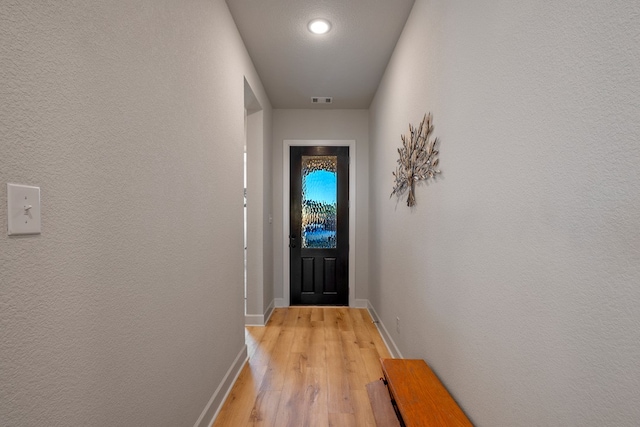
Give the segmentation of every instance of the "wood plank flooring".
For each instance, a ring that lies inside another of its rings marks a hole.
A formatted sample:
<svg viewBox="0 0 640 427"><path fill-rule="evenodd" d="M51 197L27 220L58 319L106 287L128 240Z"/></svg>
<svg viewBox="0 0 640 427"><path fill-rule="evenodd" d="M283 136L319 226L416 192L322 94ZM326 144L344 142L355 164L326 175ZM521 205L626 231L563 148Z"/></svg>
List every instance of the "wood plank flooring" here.
<svg viewBox="0 0 640 427"><path fill-rule="evenodd" d="M249 363L245 365L212 427L243 427L247 426L276 427L325 427L376 426L373 416L365 385L382 377L379 357L391 357L375 326L366 310L337 307L292 307L275 309L266 327L246 327Z"/></svg>

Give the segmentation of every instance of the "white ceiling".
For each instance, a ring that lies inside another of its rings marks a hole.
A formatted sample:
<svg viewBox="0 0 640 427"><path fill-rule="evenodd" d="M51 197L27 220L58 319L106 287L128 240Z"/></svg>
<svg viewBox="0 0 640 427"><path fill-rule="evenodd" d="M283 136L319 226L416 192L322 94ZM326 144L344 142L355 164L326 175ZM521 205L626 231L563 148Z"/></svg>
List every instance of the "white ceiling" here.
<svg viewBox="0 0 640 427"><path fill-rule="evenodd" d="M271 102L274 108L368 108L415 0L226 0L230 10ZM314 18L324 18L332 22L332 30L324 35L314 35L307 30L307 23ZM333 104L320 106L311 103L312 96L333 97Z"/></svg>

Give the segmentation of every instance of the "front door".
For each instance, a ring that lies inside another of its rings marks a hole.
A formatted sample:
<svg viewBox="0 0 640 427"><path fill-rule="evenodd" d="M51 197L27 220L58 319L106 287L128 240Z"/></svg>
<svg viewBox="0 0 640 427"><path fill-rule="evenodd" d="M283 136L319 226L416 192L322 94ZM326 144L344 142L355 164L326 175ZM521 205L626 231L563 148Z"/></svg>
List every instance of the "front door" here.
<svg viewBox="0 0 640 427"><path fill-rule="evenodd" d="M348 278L349 228L349 147L326 147L292 146L290 154L290 226L289 230L290 262L290 285L291 305L348 305L349 287Z"/></svg>

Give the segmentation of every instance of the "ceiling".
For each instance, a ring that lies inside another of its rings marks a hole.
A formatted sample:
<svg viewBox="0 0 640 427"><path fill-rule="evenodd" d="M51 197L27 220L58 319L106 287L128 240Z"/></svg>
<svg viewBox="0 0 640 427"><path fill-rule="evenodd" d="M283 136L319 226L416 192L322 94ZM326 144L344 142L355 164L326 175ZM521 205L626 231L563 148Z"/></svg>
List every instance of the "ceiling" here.
<svg viewBox="0 0 640 427"><path fill-rule="evenodd" d="M226 0L228 6L271 102L274 108L322 108L365 109L369 107L393 50L404 26L415 0ZM331 21L332 29L328 34L316 35L308 31L307 23L315 18L323 18ZM329 105L312 104L311 97L333 97L333 103Z"/></svg>

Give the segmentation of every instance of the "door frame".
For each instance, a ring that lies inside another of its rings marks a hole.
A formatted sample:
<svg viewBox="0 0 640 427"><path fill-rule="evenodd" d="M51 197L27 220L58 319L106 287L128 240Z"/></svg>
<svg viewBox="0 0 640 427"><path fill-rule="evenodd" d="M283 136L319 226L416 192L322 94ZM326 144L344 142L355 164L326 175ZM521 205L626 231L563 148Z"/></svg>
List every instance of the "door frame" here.
<svg viewBox="0 0 640 427"><path fill-rule="evenodd" d="M290 307L290 265L289 238L290 184L290 146L349 146L349 252L348 259L349 307L355 307L355 284L356 216L356 140L283 140L283 236L283 307Z"/></svg>

